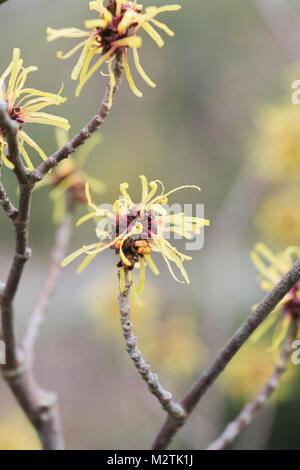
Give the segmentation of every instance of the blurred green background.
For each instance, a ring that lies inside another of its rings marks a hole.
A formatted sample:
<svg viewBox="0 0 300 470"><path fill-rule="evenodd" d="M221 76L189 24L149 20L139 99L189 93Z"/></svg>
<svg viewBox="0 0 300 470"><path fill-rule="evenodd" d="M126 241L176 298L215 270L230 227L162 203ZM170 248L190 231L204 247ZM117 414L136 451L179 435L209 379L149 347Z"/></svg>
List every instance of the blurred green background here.
<svg viewBox="0 0 300 470"><path fill-rule="evenodd" d="M168 370L162 370L160 358L169 351L158 343L152 368L166 375L161 381L179 398L262 295L256 281L257 274L248 255L260 235L253 227L252 218L261 184L245 165L249 155L249 142L255 132L254 115L265 102L276 102L289 95L291 84L285 79L291 67L300 57L300 6L298 1L264 1L275 19L275 29L262 14L255 1L215 0L185 0L182 12L165 14L163 19L177 34L161 50L149 39L145 37L141 57L144 68L158 85L152 90L135 75L136 82L144 94L143 99L135 98L124 80L109 116L101 129L104 140L88 162L87 171L107 183L108 191L99 202L110 203L119 196L119 184L127 180L133 194L140 194L138 175L146 174L149 179L162 179L168 189L188 183L201 185L202 193L182 192L172 202L205 203L205 216L211 220L211 228L206 229L204 250L192 254L194 259L186 266L192 282L189 286L176 285L163 264L161 278L150 281L163 300L160 313L171 320L173 311L185 318L188 312L195 322L201 347L190 350L186 362L193 360L194 368L176 372L176 358ZM111 449L148 448L164 418L159 406L148 393L126 355L121 337L107 332L101 312L104 300L112 315L117 315L116 302L112 294L107 304L107 292L117 292L114 257L109 253L98 257L83 274L77 276L74 264L65 269L38 342L36 368L41 385L58 392L68 449ZM28 85L56 93L64 82L63 95L69 98L64 105L49 111L70 119L71 133L77 132L96 111L105 89L106 79L95 75L77 99L74 95L75 84L69 77L75 60L60 61L56 57L56 50L69 51L74 41L65 39L50 44L46 42L46 27L82 27L84 20L91 17L87 0L25 0L10 0L0 7L1 70L5 69L10 61L13 47L20 47L26 65L38 65L39 71L29 76ZM33 199L30 242L35 254L27 266L17 300L18 326L21 335L46 272L55 230L52 221L52 208L47 189L40 189ZM288 397L269 406L235 444L235 448L299 448L297 427L300 414L299 381L295 376ZM230 399L226 385L215 385L210 396L205 397L187 425L174 441L174 448L202 448L221 431L227 419L234 417L243 403ZM21 435L29 433L5 385L0 383L0 421L10 421L9 432L14 436L14 425L22 430ZM10 262L13 243L11 226L0 211L0 279L4 279ZM29 125L25 129L49 155L56 149L53 128ZM73 231L72 248L95 241L92 226L87 225ZM14 178L5 169L3 178L12 199L16 199ZM186 332L178 325L178 358L186 353L180 342ZM99 314L89 315L91 299L98 304ZM157 0L145 0L145 5L160 4ZM159 337L152 333L155 344ZM85 210L78 209L78 218Z"/></svg>

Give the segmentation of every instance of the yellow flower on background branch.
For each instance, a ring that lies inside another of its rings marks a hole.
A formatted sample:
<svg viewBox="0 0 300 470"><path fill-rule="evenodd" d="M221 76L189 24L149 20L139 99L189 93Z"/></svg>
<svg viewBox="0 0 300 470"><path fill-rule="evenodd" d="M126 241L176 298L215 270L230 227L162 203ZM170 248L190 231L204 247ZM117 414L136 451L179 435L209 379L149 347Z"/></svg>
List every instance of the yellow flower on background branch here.
<svg viewBox="0 0 300 470"><path fill-rule="evenodd" d="M109 107L111 106L114 86L115 86L111 63L118 51L122 50L124 54L124 64L125 72L130 88L136 96L142 97L142 93L137 88L132 77L128 62L127 53L128 49L132 49L135 66L139 74L149 86L156 87L141 66L138 50L142 45L142 39L138 34L142 28L155 42L160 47L164 46L164 41L157 29L161 30L169 36L174 36L173 32L163 23L155 19L160 13L177 11L182 7L178 5L167 5L158 7L152 6L145 9L135 1L113 0L107 2L103 0L89 1L90 9L97 12L97 18L85 21L86 31L77 28L47 29L48 41L51 42L61 37L70 38L81 38L80 42L68 52L64 54L60 51L56 55L61 59L67 59L77 52L81 50L80 57L71 74L73 80L80 79L76 91L76 97L80 94L83 87L95 72L101 69L102 65L107 61L111 87L111 95L109 101ZM98 59L92 64L94 58Z"/></svg>
<svg viewBox="0 0 300 470"><path fill-rule="evenodd" d="M261 288L265 291L270 291L282 278L291 268L295 262L300 256L300 247L289 247L285 250L276 254L271 251L267 246L262 243L257 243L254 248L251 254L253 262L260 274L259 280ZM300 280L285 296L278 304L271 314L252 336L252 340L256 341L261 337L272 327L276 324L273 334L272 350L277 351L286 337L288 331L293 318L299 321L300 315Z"/></svg>
<svg viewBox="0 0 300 470"><path fill-rule="evenodd" d="M66 266L80 256L86 254L85 259L78 268L78 272L83 271L92 260L101 252L109 248L114 249L119 258L118 266L120 270L120 288L123 293L125 289L125 273L127 272L131 280L131 272L137 265L140 269L140 279L137 293L141 292L144 285L146 263L155 275L160 274L151 256L152 252L160 253L165 261L174 279L181 283L189 283L189 279L182 262L193 259L179 251L166 240L167 234L174 233L183 238L190 239L200 234L203 228L209 225L209 221L202 218L189 216L184 213L169 214L164 206L168 203L168 197L180 189L191 188L200 190L199 186L191 185L182 186L166 193L163 185L159 180L148 183L147 179L143 174L140 178L142 186L142 195L140 203L134 204L127 190L129 186L126 182L120 185L122 199L115 202L113 206L113 211L99 208L93 204L89 191L89 187L87 183L86 192L91 212L79 220L77 226L91 219L96 218L105 222L97 226L96 233L100 241L81 248L70 255L63 261L62 266ZM182 279L177 278L172 265L176 266L181 274Z"/></svg>
<svg viewBox="0 0 300 470"><path fill-rule="evenodd" d="M265 198L262 203L255 218L255 223L266 241L273 244L280 249L289 245L298 243L300 239L300 189L299 184L290 184L286 187L282 188L282 185Z"/></svg>
<svg viewBox="0 0 300 470"><path fill-rule="evenodd" d="M86 142L85 146L80 148L75 158L70 158L61 162L54 172L47 174L46 176L38 186L39 188L50 185L54 188L50 191L49 196L54 203L53 218L53 222L57 224L61 223L65 214L68 205L73 206L79 204L88 205L85 190L85 186L88 180L92 191L92 192L99 195L104 193L106 189L105 183L86 173L83 169L87 159L95 150L98 145L102 142L102 135L96 134ZM61 129L56 129L56 140L59 148L64 146L69 141L68 133Z"/></svg>
<svg viewBox="0 0 300 470"><path fill-rule="evenodd" d="M54 94L45 92L31 88L24 88L28 74L38 69L35 66L23 67L23 61L20 56L20 49L14 48L12 62L0 77L0 101L7 102L9 117L19 124L18 138L20 151L28 170L32 171L34 168L24 144L26 144L37 152L43 160L47 160L47 155L38 145L23 129L24 124L31 123L45 124L62 128L66 130L70 128L68 121L61 117L40 111L51 105L60 105L67 100L59 94ZM12 170L13 165L6 156L6 148L5 131L0 128L0 165L2 161Z"/></svg>
<svg viewBox="0 0 300 470"><path fill-rule="evenodd" d="M237 401L247 402L255 397L258 389L266 383L275 366L274 358L271 352L266 352L266 343L262 342L254 344L248 341L232 361L225 371L221 378L220 385L221 389L225 390L227 396L233 403ZM285 400L290 394L292 390L292 381L295 376L291 369L289 372L283 376L283 382L281 387L276 392L273 398L277 401Z"/></svg>

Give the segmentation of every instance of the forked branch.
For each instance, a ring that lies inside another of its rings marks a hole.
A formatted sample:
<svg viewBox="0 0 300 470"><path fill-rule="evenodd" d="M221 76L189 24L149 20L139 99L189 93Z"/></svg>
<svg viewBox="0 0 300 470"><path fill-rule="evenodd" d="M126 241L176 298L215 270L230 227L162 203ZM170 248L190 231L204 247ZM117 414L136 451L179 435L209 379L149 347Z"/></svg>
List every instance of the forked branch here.
<svg viewBox="0 0 300 470"><path fill-rule="evenodd" d="M297 336L299 328L299 322L295 319L292 323L290 331L283 346L279 360L272 374L265 385L261 389L258 394L252 402L246 405L242 411L232 422L228 424L223 432L218 439L211 443L206 450L222 450L234 442L234 441L245 427L250 424L258 413L267 403L273 394L278 388L282 377L287 369L289 360L293 349L292 346Z"/></svg>
<svg viewBox="0 0 300 470"><path fill-rule="evenodd" d="M31 174L30 179L33 184L43 179L44 176L52 169L57 166L60 161L69 157L79 146L83 145L88 138L101 126L104 120L108 115L110 110L108 105L110 92L110 83L108 83L102 103L98 112L81 131L66 144L58 150L45 161L38 166ZM123 61L123 52L119 50L116 54L116 60L114 70L115 80L115 84L113 92L113 97L114 97L120 85L124 68Z"/></svg>
<svg viewBox="0 0 300 470"><path fill-rule="evenodd" d="M206 392L219 376L231 360L250 336L274 309L277 305L291 289L300 279L300 258L291 269L281 280L265 297L234 334L221 351L210 366L206 369L199 379L182 400L181 403L187 414L185 420L179 423L169 416L157 436L152 449L158 450L167 448L178 431L185 423L192 412Z"/></svg>

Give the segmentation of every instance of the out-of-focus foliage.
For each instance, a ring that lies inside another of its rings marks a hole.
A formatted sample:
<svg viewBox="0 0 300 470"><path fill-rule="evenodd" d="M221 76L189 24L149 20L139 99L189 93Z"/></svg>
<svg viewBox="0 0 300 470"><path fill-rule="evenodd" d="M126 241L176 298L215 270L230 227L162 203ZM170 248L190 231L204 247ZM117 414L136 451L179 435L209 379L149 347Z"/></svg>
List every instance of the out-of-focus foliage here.
<svg viewBox="0 0 300 470"><path fill-rule="evenodd" d="M41 450L41 446L38 438L33 428L24 416L19 412L15 412L1 419L0 428L0 450Z"/></svg>
<svg viewBox="0 0 300 470"><path fill-rule="evenodd" d="M259 176L263 179L269 182L278 182L282 183L294 179L299 182L300 174L300 114L298 105L290 103L285 103L281 104L268 104L263 106L260 111L256 120L256 132L253 138L252 147L253 162Z"/></svg>
<svg viewBox="0 0 300 470"><path fill-rule="evenodd" d="M299 106L292 103L290 97L280 104L268 104L262 106L256 120L256 128L252 136L251 155L252 164L256 175L266 183L266 190L263 198L258 207L257 213L254 221L262 239L275 248L282 249L290 245L299 245L300 235L300 112Z"/></svg>
<svg viewBox="0 0 300 470"><path fill-rule="evenodd" d="M299 244L300 236L300 186L296 183L287 187L276 190L264 198L260 206L255 219L255 223L261 235L262 239L272 246L279 248L283 248L290 245Z"/></svg>
<svg viewBox="0 0 300 470"><path fill-rule="evenodd" d="M261 387L265 384L272 372L275 366L273 355L268 349L268 345L265 343L254 344L248 342L240 351L231 362L221 377L220 384L221 388L225 391L228 397L234 402L238 401L247 402L253 399L259 391ZM291 369L284 375L280 388L273 394L273 399L278 400L283 400L287 399L292 385L292 380L295 375Z"/></svg>

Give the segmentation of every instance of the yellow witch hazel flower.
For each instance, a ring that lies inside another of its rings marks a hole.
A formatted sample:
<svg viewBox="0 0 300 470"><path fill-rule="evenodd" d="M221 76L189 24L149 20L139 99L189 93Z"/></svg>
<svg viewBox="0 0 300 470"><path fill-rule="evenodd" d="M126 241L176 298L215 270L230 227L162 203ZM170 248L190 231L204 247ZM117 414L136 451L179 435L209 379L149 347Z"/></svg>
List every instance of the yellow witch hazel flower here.
<svg viewBox="0 0 300 470"><path fill-rule="evenodd" d="M66 258L62 263L63 267L67 265L83 254L87 255L77 271L82 272L92 260L101 252L109 248L114 249L116 254L119 258L118 266L120 270L120 288L122 293L125 289L125 271L129 274L131 280L131 272L138 263L140 270L140 279L137 294L142 291L145 279L145 269L146 263L154 274L158 276L159 272L151 257L151 252L157 252L161 254L175 280L181 283L189 283L189 279L182 262L193 258L179 252L167 239L167 234L174 233L186 239L192 239L195 235L199 235L203 227L209 225L209 221L198 217L186 216L183 212L170 215L164 205L168 204L168 197L180 189L191 188L200 190L199 186L189 185L182 186L166 193L163 185L159 180L148 183L147 179L144 175L140 176L142 187L141 203L134 204L127 190L129 186L126 182L120 185L120 191L123 198L115 202L112 211L96 207L92 202L88 183L86 189L87 200L92 211L77 222L77 226L94 217L99 218L100 222L95 230L100 241L81 248ZM179 280L172 267L172 262L177 267L183 278ZM161 186L160 195L156 194Z"/></svg>
<svg viewBox="0 0 300 470"><path fill-rule="evenodd" d="M50 42L62 37L69 38L82 38L81 42L64 55L61 51L57 53L58 58L67 59L81 49L81 53L79 59L72 72L71 78L76 81L79 77L79 83L75 93L78 97L82 88L95 72L106 62L108 63L108 72L110 77L111 91L109 102L110 108L115 81L111 64L113 59L118 51L123 51L125 73L130 87L135 95L142 98L142 94L135 86L128 63L127 50L132 49L135 66L141 76L151 88L156 86L145 72L140 63L138 51L142 44L142 38L136 34L142 28L154 40L159 47L164 46L164 40L153 26L163 31L170 36L174 36L173 32L163 23L155 19L160 13L180 10L181 5L168 5L157 7L153 6L146 8L144 13L144 7L135 1L117 0L108 0L106 7L103 0L89 1L90 9L98 12L98 18L85 21L86 31L77 28L47 29L48 41ZM95 56L97 60L91 67L90 64Z"/></svg>
<svg viewBox="0 0 300 470"><path fill-rule="evenodd" d="M253 262L260 274L260 283L261 287L264 291L268 291L272 289L291 268L294 263L300 256L300 247L289 247L284 251L274 254L267 246L262 243L257 243L254 248L251 254ZM272 351L276 351L284 340L288 331L292 318L300 319L300 280L285 296L265 321L252 336L253 341L257 340L270 328L277 322L273 335Z"/></svg>
<svg viewBox="0 0 300 470"><path fill-rule="evenodd" d="M105 183L87 174L83 170L87 159L95 149L102 141L102 136L99 134L94 134L77 152L76 158L70 158L62 161L54 172L48 174L38 186L39 188L50 185L54 187L50 192L49 197L54 202L53 221L56 225L62 221L68 203L72 206L76 204L81 204L85 205L88 203L85 192L85 186L88 180L92 191L94 194L103 194L106 189ZM62 129L57 128L56 131L56 138L59 148L66 144L69 140L68 133Z"/></svg>
<svg viewBox="0 0 300 470"><path fill-rule="evenodd" d="M19 128L18 137L21 155L22 155L28 170L32 171L34 168L26 150L24 145L25 143L36 151L44 161L48 157L35 141L33 141L23 129L24 123L36 123L50 125L63 128L67 131L70 127L68 121L63 118L40 111L49 105L59 105L65 102L67 99L60 96L60 92L57 94L48 93L31 88L24 88L27 77L29 73L37 70L36 66L23 67L23 61L20 57L20 49L14 48L12 61L0 78L0 100L7 102L9 116L19 124ZM2 161L10 168L13 168L13 164L7 159L5 151L6 147L5 135L5 131L0 128L0 165ZM5 81L9 78L7 87L5 92Z"/></svg>

